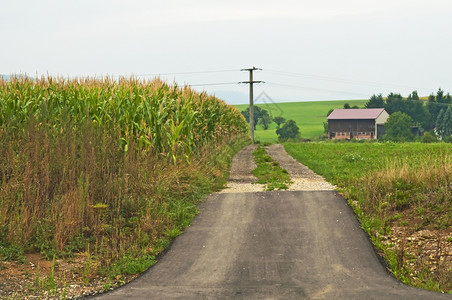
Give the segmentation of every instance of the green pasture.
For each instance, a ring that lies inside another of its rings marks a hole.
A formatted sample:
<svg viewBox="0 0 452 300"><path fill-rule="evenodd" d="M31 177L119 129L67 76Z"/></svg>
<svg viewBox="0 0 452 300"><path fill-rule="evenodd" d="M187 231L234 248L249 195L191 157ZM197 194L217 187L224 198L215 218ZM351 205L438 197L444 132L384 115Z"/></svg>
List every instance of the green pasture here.
<svg viewBox="0 0 452 300"><path fill-rule="evenodd" d="M347 103L351 106L358 105L356 106L363 107L368 100L338 100L336 101L320 101L298 102L264 104L255 104L268 111L272 117L281 116L288 120L292 119L296 122L300 129L301 136L304 138L311 138L319 136L323 133L323 124L326 120L326 115L330 109L339 108L343 108L344 104ZM269 130L264 130L259 124L256 128L255 135L255 139L264 142L273 142L277 140L276 129L277 127L275 123L271 123ZM245 110L248 106L248 103L241 105L234 105L241 111Z"/></svg>

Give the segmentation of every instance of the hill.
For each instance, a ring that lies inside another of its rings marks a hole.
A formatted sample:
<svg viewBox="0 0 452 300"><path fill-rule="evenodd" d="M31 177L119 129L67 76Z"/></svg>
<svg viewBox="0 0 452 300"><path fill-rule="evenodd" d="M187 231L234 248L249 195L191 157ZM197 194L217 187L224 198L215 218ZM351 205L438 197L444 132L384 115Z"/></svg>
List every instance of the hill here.
<svg viewBox="0 0 452 300"><path fill-rule="evenodd" d="M343 108L344 104L347 103L351 106L358 105L356 106L363 107L368 100L339 100L335 101L320 101L298 102L281 103L261 104L256 105L268 111L272 117L281 116L287 120L291 119L295 121L300 129L301 136L304 138L311 138L319 136L323 133L323 124L326 120L326 115L330 109L339 108ZM256 128L255 135L255 139L264 142L272 142L277 140L276 129L276 123L271 123L269 130L264 130L259 124ZM241 111L245 110L248 106L247 103L242 105L234 105Z"/></svg>

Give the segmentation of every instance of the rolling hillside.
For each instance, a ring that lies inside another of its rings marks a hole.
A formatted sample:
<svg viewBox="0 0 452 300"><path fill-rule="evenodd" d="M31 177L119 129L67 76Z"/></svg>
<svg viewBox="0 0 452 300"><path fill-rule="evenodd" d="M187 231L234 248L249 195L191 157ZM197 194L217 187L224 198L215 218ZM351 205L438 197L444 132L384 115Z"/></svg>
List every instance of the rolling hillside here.
<svg viewBox="0 0 452 300"><path fill-rule="evenodd" d="M363 107L368 100L340 100L336 101L319 101L282 103L262 104L256 104L269 112L272 117L281 116L288 120L290 119L295 120L300 129L301 136L304 138L311 138L319 136L323 133L323 124L326 120L326 115L330 109L342 108L346 102L351 106L358 105L356 106ZM276 129L276 123L271 123L269 130L264 130L259 124L257 127L255 133L255 139L264 142L266 141L271 142L277 140ZM245 104L243 105L235 105L241 112L249 106Z"/></svg>

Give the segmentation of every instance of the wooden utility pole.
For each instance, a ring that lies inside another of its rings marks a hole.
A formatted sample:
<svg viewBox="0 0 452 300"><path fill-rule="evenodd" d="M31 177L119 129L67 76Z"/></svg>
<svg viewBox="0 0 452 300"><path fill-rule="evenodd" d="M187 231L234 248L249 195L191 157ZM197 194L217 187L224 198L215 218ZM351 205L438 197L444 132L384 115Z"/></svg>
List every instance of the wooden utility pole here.
<svg viewBox="0 0 452 300"><path fill-rule="evenodd" d="M250 97L249 115L249 119L250 133L252 140L253 144L255 142L254 137L254 121L253 94L253 84L256 83L263 83L263 81L254 81L253 78L253 71L258 70L262 70L262 69L254 67L246 69L241 69L241 71L248 71L249 73L249 81L245 81L240 83L248 83L250 87L249 93L250 93L249 97Z"/></svg>

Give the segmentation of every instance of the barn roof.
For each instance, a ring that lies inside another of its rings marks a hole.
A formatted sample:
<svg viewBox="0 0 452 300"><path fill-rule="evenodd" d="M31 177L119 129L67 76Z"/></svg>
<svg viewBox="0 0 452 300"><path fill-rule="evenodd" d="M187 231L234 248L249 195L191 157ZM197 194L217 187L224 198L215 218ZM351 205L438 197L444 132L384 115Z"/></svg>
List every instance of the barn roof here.
<svg viewBox="0 0 452 300"><path fill-rule="evenodd" d="M369 109L335 109L327 118L328 120L333 119L377 119L378 117L384 110L383 108L371 108Z"/></svg>

